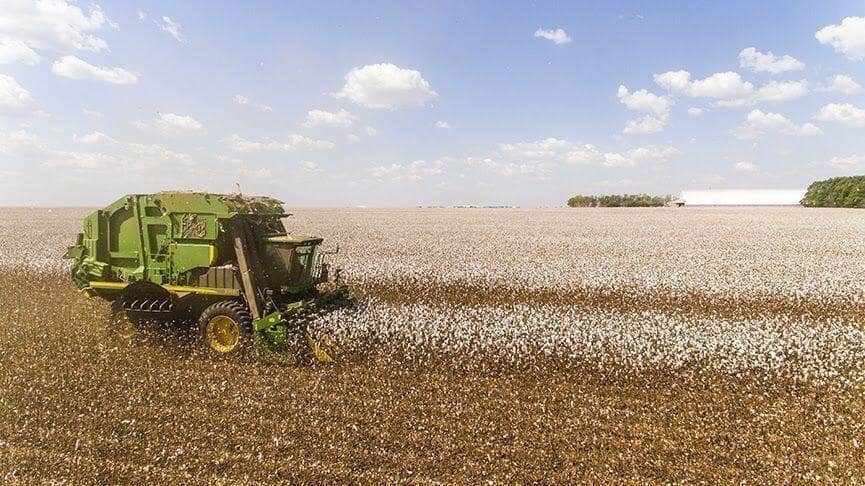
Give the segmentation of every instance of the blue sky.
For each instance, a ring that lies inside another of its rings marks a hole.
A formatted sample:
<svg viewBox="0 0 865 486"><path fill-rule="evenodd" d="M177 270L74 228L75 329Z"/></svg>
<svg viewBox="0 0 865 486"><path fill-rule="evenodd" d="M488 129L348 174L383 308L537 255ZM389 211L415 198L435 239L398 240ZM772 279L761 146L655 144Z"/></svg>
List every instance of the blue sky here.
<svg viewBox="0 0 865 486"><path fill-rule="evenodd" d="M275 195L293 206L397 206L471 204L561 205L573 193L672 192L700 188L799 188L818 178L862 172L865 167L865 71L865 6L860 2L458 2L84 2L6 0L0 12L0 205L101 205L125 193L177 189L233 191L239 182L244 192Z"/></svg>

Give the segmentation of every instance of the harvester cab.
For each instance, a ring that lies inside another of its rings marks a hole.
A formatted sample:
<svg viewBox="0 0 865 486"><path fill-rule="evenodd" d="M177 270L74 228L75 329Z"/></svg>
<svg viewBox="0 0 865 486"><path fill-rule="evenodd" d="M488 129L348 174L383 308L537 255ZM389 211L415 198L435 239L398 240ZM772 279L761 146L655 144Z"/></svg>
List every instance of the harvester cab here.
<svg viewBox="0 0 865 486"><path fill-rule="evenodd" d="M322 238L285 236L271 236L263 238L263 277L269 288L277 288L284 292L294 292L301 291L311 284L327 280L327 265L323 260L325 253L320 250Z"/></svg>
<svg viewBox="0 0 865 486"><path fill-rule="evenodd" d="M331 361L336 348L330 343L314 339L308 328L309 321L336 308L351 304L346 286L330 279L326 252L321 250L322 238L289 235L281 221L286 215L281 202L271 198L199 193L165 192L149 195L130 195L84 218L84 230L65 256L73 260L72 278L84 295L102 297L112 302L112 318L116 336L132 337L142 319L158 317L190 317L197 322L200 338L205 349L216 354L237 354L252 350L287 351L324 361Z"/></svg>

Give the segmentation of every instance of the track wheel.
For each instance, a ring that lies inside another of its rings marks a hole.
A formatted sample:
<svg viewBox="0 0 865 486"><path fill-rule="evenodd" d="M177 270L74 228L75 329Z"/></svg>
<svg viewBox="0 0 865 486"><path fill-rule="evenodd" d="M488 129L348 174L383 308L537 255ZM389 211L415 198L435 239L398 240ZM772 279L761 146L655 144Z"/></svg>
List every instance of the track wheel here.
<svg viewBox="0 0 865 486"><path fill-rule="evenodd" d="M252 349L253 340L252 325L252 318L246 306L236 301L221 301L208 306L201 315L198 322L199 332L204 348L214 355L227 356L240 355Z"/></svg>

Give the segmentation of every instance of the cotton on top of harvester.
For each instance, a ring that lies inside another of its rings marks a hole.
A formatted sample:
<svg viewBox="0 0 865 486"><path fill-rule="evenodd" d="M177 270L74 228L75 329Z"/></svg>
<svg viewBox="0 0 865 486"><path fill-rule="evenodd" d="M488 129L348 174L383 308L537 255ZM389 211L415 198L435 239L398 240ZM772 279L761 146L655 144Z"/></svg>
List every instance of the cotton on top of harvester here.
<svg viewBox="0 0 865 486"><path fill-rule="evenodd" d="M332 309L350 304L347 287L339 283L338 270L328 292L318 288L330 280L330 268L318 237L289 235L281 219L287 216L280 201L268 197L182 192L128 195L84 218L84 228L64 257L75 260L70 275L85 297L101 297L111 302L113 333L130 340L144 320L163 318L197 322L202 348L215 355L236 355L265 350L290 353L324 362L332 361L335 348L328 342L316 342L306 326L310 319Z"/></svg>

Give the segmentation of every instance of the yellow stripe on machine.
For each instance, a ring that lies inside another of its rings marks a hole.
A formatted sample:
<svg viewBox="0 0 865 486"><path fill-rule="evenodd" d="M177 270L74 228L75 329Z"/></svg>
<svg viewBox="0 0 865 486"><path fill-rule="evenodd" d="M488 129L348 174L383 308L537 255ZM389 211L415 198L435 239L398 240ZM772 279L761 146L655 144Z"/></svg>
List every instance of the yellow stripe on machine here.
<svg viewBox="0 0 865 486"><path fill-rule="evenodd" d="M104 282L93 281L89 282L89 287L100 289L120 289L125 288L128 284L124 282Z"/></svg>
<svg viewBox="0 0 865 486"><path fill-rule="evenodd" d="M195 287L182 286L162 285L164 289L174 292L187 292L208 295L221 295L238 296L240 293L238 289L226 288Z"/></svg>
<svg viewBox="0 0 865 486"><path fill-rule="evenodd" d="M227 288L193 287L189 286L162 285L163 288L171 292L185 292L206 295L214 295L237 296L240 294L239 289ZM89 286L96 289L122 289L130 284L123 282L110 282L90 281Z"/></svg>

